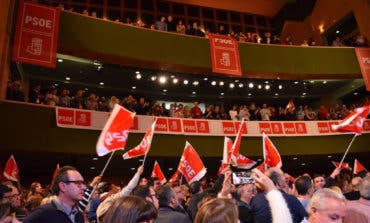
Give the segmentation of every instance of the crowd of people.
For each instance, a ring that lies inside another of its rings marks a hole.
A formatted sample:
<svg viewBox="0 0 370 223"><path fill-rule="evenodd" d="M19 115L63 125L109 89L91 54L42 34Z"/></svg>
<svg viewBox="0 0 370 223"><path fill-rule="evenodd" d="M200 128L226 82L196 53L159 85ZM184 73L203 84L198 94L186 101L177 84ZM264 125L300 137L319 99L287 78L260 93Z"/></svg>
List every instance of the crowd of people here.
<svg viewBox="0 0 370 223"><path fill-rule="evenodd" d="M59 90L53 86L46 93L41 89L41 85L35 85L30 92L28 102L38 104L43 104L48 105L108 112L112 110L115 104L119 104L138 115L146 115L181 118L204 119L222 120L267 121L284 121L297 120L301 121L320 120L340 120L349 115L352 110L360 105L353 104L349 106L337 104L329 108L323 105L315 111L310 107L306 105L302 105L295 107L294 104L286 106L277 107L265 104L259 105L253 102L246 104L239 105L217 104L206 104L206 108L200 109L198 101L193 102L192 105L174 102L161 104L155 101L151 102L142 97L137 99L130 95L121 99L115 96L108 97L102 96L98 96L92 92L88 94L83 90L78 90L73 97L69 90L65 88ZM8 84L7 99L19 101L25 101L23 92L19 90L20 81L15 81Z"/></svg>
<svg viewBox="0 0 370 223"><path fill-rule="evenodd" d="M251 178L247 181L236 183L233 172L230 168L225 168L215 182L207 182L206 178L187 184L178 179L167 183L161 183L157 177L143 177L144 166L138 167L135 174L126 186L122 187L110 182L102 181L102 176L95 177L90 183L86 184L83 177L75 167L65 166L59 170L54 179L50 189L44 189L39 182L32 183L29 190L21 194L17 185L9 181L0 184L0 222L49 223L81 223L85 222L94 223L98 222L107 223L134 223L138 222L179 223L222 223L226 222L235 223L239 222L244 223L300 223L347 222L365 223L370 222L370 174L364 170L354 177L349 169L335 168L329 177L318 174L312 176L306 173L294 178L277 167L268 168L264 173L257 169L251 170Z"/></svg>
<svg viewBox="0 0 370 223"><path fill-rule="evenodd" d="M300 44L298 43L294 44L290 34L281 40L279 35L268 32L261 33L255 32L247 32L245 33L240 30L235 30L229 29L223 25L219 25L216 30L212 30L208 27L196 21L192 22L192 24L185 24L182 19L175 20L170 14L168 17L162 16L159 21L150 21L146 24L143 20L139 18L134 21L128 17L123 23L125 24L148 29L189 35L201 37L206 37L208 33L214 33L231 36L236 40L240 42L258 43L267 44L296 45L305 46L315 46L318 44L311 39L303 40ZM348 46L363 47L368 46L368 41L362 34L357 32L346 35L343 42L341 37L336 38L332 43L333 46ZM82 14L86 16L90 16L94 18L98 18L96 11L89 12L88 10L83 10ZM62 3L58 6L63 10L65 10L65 6ZM116 18L113 22L121 23L120 19ZM68 11L73 12L74 8L69 8ZM107 18L103 18L101 19L107 20Z"/></svg>

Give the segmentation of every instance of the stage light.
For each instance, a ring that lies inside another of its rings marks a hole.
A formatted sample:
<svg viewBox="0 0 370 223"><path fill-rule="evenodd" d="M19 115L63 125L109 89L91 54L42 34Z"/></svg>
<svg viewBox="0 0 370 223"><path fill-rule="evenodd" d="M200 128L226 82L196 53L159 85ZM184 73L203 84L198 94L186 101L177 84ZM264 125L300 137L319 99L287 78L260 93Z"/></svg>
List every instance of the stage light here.
<svg viewBox="0 0 370 223"><path fill-rule="evenodd" d="M216 81L212 81L211 84L211 85L215 86L217 84Z"/></svg>
<svg viewBox="0 0 370 223"><path fill-rule="evenodd" d="M72 79L69 77L64 78L68 81Z"/></svg>
<svg viewBox="0 0 370 223"><path fill-rule="evenodd" d="M183 82L186 86L189 82L188 80L184 80Z"/></svg>
<svg viewBox="0 0 370 223"><path fill-rule="evenodd" d="M140 71L137 71L134 73L139 74L140 74Z"/></svg>
<svg viewBox="0 0 370 223"><path fill-rule="evenodd" d="M159 77L159 83L161 84L165 84L167 80L168 79L164 76L160 76L162 77Z"/></svg>
<svg viewBox="0 0 370 223"><path fill-rule="evenodd" d="M178 83L178 79L176 78L174 78L173 81L174 84L177 84Z"/></svg>
<svg viewBox="0 0 370 223"><path fill-rule="evenodd" d="M258 85L258 89L262 89L262 85Z"/></svg>
<svg viewBox="0 0 370 223"><path fill-rule="evenodd" d="M104 85L104 82L102 82L98 83L102 86Z"/></svg>
<svg viewBox="0 0 370 223"><path fill-rule="evenodd" d="M167 92L167 89L163 89L163 92Z"/></svg>
<svg viewBox="0 0 370 223"><path fill-rule="evenodd" d="M138 80L142 78L141 74L139 73L137 74L136 75L136 79L138 79Z"/></svg>
<svg viewBox="0 0 370 223"><path fill-rule="evenodd" d="M252 82L248 84L249 89L250 88L253 88L254 86L254 84Z"/></svg>
<svg viewBox="0 0 370 223"><path fill-rule="evenodd" d="M244 86L244 84L242 83L240 83L238 84L239 88L243 88Z"/></svg>
<svg viewBox="0 0 370 223"><path fill-rule="evenodd" d="M222 92L219 94L222 96L225 94Z"/></svg>
<svg viewBox="0 0 370 223"><path fill-rule="evenodd" d="M192 83L194 86L198 86L199 85L199 81L195 81Z"/></svg>
<svg viewBox="0 0 370 223"><path fill-rule="evenodd" d="M158 78L156 76L152 76L151 79L153 81L154 81Z"/></svg>
<svg viewBox="0 0 370 223"><path fill-rule="evenodd" d="M136 86L132 86L132 89L136 89Z"/></svg>
<svg viewBox="0 0 370 223"><path fill-rule="evenodd" d="M223 80L222 82L221 80L219 83L220 86L223 86L224 84Z"/></svg>
<svg viewBox="0 0 370 223"><path fill-rule="evenodd" d="M235 87L234 83L230 83L229 86L230 88L234 88Z"/></svg>
<svg viewBox="0 0 370 223"><path fill-rule="evenodd" d="M270 89L270 85L265 85L265 89L268 90Z"/></svg>
<svg viewBox="0 0 370 223"><path fill-rule="evenodd" d="M60 58L59 57L57 61L61 63L62 61L63 63L63 59Z"/></svg>

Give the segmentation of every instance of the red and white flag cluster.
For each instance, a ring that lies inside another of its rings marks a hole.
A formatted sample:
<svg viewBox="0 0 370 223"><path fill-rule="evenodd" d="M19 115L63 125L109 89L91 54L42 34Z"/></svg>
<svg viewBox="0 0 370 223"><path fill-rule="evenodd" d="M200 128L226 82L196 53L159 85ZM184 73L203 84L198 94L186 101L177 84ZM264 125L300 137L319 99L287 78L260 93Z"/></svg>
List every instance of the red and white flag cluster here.
<svg viewBox="0 0 370 223"><path fill-rule="evenodd" d="M142 156L148 153L150 149L154 133L156 123L156 119L151 126L147 131L145 135L140 144L135 147L124 154L123 153L123 158L126 159L130 159L135 157Z"/></svg>
<svg viewBox="0 0 370 223"><path fill-rule="evenodd" d="M369 114L370 110L370 105L367 105L363 107L359 107L355 109L343 120L338 124L336 125L332 125L332 129L335 130L342 132L350 132L360 135L358 134L362 134L363 124L365 120Z"/></svg>
<svg viewBox="0 0 370 223"><path fill-rule="evenodd" d="M263 150L264 160L265 166L270 167L276 167L281 168L282 166L282 161L280 155L278 151L272 142L264 132L263 135Z"/></svg>
<svg viewBox="0 0 370 223"><path fill-rule="evenodd" d="M231 151L232 149L231 156L231 164L236 167L244 169L249 169L253 167L256 163L256 162L248 158L241 154L240 153L240 148L243 131L244 128L242 127L246 124L243 122L242 122L239 127L238 133L236 137L235 141L232 146Z"/></svg>
<svg viewBox="0 0 370 223"><path fill-rule="evenodd" d="M129 133L130 128L135 114L127 110L120 105L116 104L113 109L108 120L103 129L97 143L96 148L97 153L99 156L103 156L109 153L119 149L124 149L126 144Z"/></svg>
<svg viewBox="0 0 370 223"><path fill-rule="evenodd" d="M206 173L207 171L202 161L197 153L189 142L186 142L186 144L182 155L180 161L178 168L179 172L183 175L188 183L189 184L193 183L192 182L200 180Z"/></svg>
<svg viewBox="0 0 370 223"><path fill-rule="evenodd" d="M151 177L157 177L161 183L162 184L166 183L167 181L164 174L163 173L157 161L155 161L153 169L151 175Z"/></svg>

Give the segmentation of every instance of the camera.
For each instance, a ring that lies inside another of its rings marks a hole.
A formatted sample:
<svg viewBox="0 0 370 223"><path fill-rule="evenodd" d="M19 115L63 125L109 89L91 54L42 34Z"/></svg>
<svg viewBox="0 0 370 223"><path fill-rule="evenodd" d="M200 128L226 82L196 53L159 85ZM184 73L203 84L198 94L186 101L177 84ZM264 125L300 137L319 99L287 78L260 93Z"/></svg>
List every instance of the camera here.
<svg viewBox="0 0 370 223"><path fill-rule="evenodd" d="M233 184L236 185L244 184L248 184L255 183L255 179L254 181L251 176L251 171L243 171L239 172L233 172L232 175Z"/></svg>

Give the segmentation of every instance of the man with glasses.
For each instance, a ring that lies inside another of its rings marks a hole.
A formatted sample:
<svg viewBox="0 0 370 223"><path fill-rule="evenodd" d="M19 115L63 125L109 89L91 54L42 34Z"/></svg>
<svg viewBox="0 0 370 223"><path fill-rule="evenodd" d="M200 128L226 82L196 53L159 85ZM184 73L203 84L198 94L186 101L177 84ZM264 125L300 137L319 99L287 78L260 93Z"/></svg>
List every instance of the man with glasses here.
<svg viewBox="0 0 370 223"><path fill-rule="evenodd" d="M21 221L27 216L27 213L25 209L21 207L21 195L19 192L18 188L14 186L11 184L5 186L9 188L9 191L5 193L4 192L3 198L8 201L9 201L11 205L14 209L16 218Z"/></svg>
<svg viewBox="0 0 370 223"><path fill-rule="evenodd" d="M52 187L53 191L57 196L50 204L43 205L31 212L29 216L25 218L24 223L51 223L49 222L58 223L84 223L84 219L82 213L78 209L77 205L79 201L83 199L84 193L87 188L85 184L84 179L78 171L78 170L73 167L69 166L63 166L55 178L54 183Z"/></svg>
<svg viewBox="0 0 370 223"><path fill-rule="evenodd" d="M253 183L249 183L247 184L243 184L238 186L237 191L237 193L240 199L238 202L239 215L239 219L241 223L244 223L253 222L251 208L250 204L252 199L257 193L256 187Z"/></svg>

